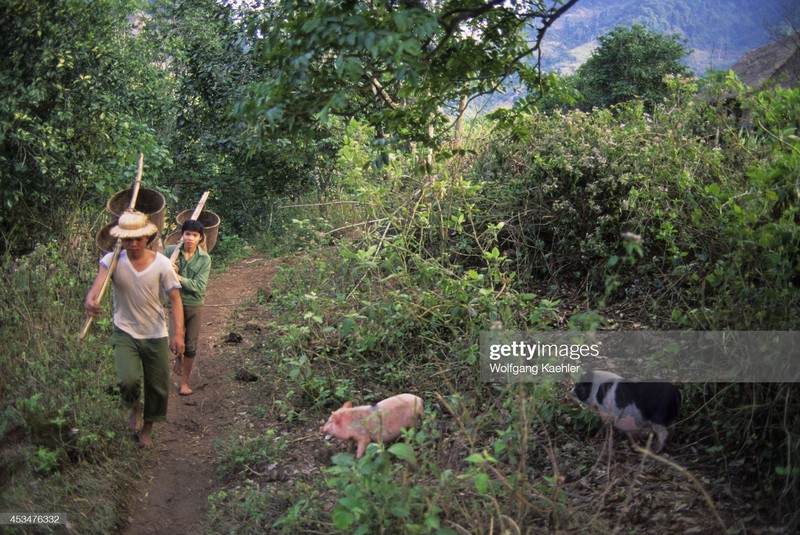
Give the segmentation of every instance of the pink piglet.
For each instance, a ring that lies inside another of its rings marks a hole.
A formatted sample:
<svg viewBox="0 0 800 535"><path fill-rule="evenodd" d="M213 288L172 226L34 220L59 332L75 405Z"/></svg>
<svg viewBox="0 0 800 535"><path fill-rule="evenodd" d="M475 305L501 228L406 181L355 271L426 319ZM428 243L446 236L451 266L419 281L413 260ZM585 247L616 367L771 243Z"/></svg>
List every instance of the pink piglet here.
<svg viewBox="0 0 800 535"><path fill-rule="evenodd" d="M328 435L332 435L343 440L354 440L357 444L356 458L361 458L370 442L390 442L395 440L400 436L402 429L415 427L417 417L423 412L423 403L421 398L413 394L405 393L387 398L372 406L366 405L353 407L352 403L348 401L339 409L333 412L326 423L319 430Z"/></svg>

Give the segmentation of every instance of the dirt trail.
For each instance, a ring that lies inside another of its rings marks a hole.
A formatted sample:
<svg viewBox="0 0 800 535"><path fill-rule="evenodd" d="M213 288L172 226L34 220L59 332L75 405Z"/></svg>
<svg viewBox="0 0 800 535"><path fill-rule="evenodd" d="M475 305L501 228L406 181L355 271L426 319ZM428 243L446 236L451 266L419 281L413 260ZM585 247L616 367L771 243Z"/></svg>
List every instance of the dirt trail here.
<svg viewBox="0 0 800 535"><path fill-rule="evenodd" d="M154 427L154 450L149 452L143 480L131 494L133 498L128 514L128 524L119 532L128 535L166 533L173 535L202 533L208 496L214 489L214 461L212 441L225 436L225 432L243 409L237 406L235 392L238 388L234 378L235 366L226 361L226 338L231 331L229 321L237 308L255 298L260 288L268 291L279 260L254 258L240 262L221 274L211 274L198 351L191 381L194 393L189 396L178 396L179 378L173 374L167 422Z"/></svg>

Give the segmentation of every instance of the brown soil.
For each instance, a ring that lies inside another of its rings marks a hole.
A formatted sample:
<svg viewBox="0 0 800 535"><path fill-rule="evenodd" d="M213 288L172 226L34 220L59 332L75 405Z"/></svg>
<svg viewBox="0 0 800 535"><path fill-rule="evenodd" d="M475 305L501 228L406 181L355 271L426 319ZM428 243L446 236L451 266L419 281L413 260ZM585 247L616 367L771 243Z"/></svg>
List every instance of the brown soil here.
<svg viewBox="0 0 800 535"><path fill-rule="evenodd" d="M224 437L226 432L237 421L236 414L244 409L238 406L236 392L242 385L235 380L236 367L230 364L226 339L235 338L229 323L237 309L255 298L260 290L268 291L279 260L256 258L240 262L221 274L211 274L198 351L190 383L194 393L189 396L178 396L180 378L173 374L167 422L154 426L154 449L149 452L143 479L131 493L133 498L128 515L128 524L120 532L127 535L166 533L174 535L203 533L208 496L215 490L213 440Z"/></svg>

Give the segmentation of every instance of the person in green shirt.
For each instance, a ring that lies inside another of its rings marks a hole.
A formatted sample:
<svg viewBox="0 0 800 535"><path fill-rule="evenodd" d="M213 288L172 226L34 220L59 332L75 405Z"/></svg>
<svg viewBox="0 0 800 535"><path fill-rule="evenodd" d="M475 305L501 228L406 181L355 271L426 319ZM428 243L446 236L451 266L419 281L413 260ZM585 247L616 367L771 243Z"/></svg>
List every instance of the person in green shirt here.
<svg viewBox="0 0 800 535"><path fill-rule="evenodd" d="M203 308L211 267L211 258L199 245L205 240L204 227L199 221L190 219L182 223L181 234L183 242L180 246L181 251L172 265L181 283L180 295L183 301L185 332L185 351L181 357L176 358L173 367L173 371L182 378L179 395L192 395L192 390L189 385L189 380L197 352ZM163 254L169 258L177 245L166 247Z"/></svg>

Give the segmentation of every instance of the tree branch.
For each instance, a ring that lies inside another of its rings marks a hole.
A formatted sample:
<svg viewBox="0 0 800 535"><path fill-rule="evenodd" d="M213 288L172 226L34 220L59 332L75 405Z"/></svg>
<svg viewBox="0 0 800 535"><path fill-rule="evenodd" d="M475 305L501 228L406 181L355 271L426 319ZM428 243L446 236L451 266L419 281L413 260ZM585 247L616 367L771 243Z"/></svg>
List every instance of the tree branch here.
<svg viewBox="0 0 800 535"><path fill-rule="evenodd" d="M398 109L399 106L384 89L380 83L371 73L367 73L368 78L373 91L377 95L379 95L384 102L392 109Z"/></svg>

